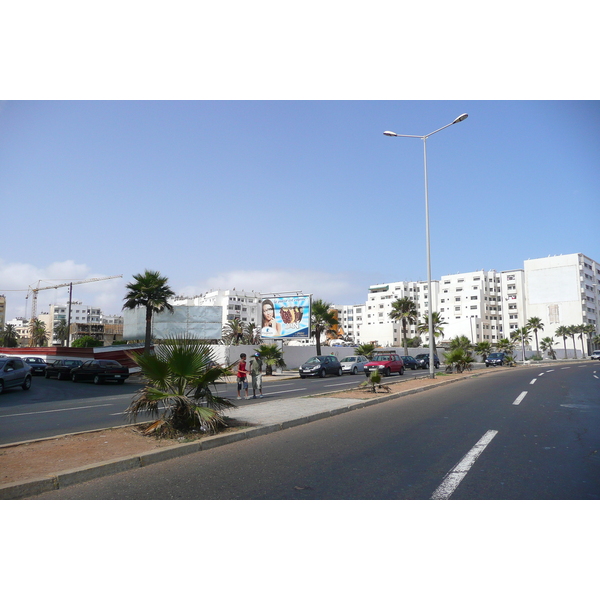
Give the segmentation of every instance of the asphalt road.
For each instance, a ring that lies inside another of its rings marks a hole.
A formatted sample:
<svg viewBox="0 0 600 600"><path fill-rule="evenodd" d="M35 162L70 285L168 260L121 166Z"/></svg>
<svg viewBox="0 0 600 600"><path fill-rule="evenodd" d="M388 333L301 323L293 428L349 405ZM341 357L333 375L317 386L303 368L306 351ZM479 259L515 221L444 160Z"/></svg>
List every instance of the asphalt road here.
<svg viewBox="0 0 600 600"><path fill-rule="evenodd" d="M0 397L0 445L65 434L124 425L128 423L124 412L130 404L133 396L141 387L133 377L122 384L109 383L99 386L84 382L61 381L35 376L30 390L25 392L19 388L6 390ZM328 376L324 378L286 379L268 381L263 385L264 399L237 400L236 384L219 385L219 392L238 406L277 399L302 396L354 387L365 379L363 375L343 375L342 377ZM424 371L407 371L402 378L426 375ZM392 381L399 376L391 376Z"/></svg>
<svg viewBox="0 0 600 600"><path fill-rule="evenodd" d="M600 499L600 370L596 363L579 365L517 369L468 380L264 436L40 495L38 499L430 499Z"/></svg>

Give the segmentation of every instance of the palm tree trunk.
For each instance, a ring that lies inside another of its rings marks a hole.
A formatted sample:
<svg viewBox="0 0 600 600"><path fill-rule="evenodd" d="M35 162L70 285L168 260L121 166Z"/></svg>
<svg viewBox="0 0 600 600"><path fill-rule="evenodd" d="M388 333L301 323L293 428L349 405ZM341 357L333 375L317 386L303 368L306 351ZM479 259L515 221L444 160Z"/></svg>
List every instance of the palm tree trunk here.
<svg viewBox="0 0 600 600"><path fill-rule="evenodd" d="M404 348L405 355L408 355L407 334L406 320L402 318L402 332L403 336Z"/></svg>
<svg viewBox="0 0 600 600"><path fill-rule="evenodd" d="M320 356L321 354L320 337L320 333L321 333L318 328L315 328L316 342L316 347L317 355Z"/></svg>
<svg viewBox="0 0 600 600"><path fill-rule="evenodd" d="M149 353L150 349L152 333L152 309L149 305L146 308L146 321L145 342L144 353Z"/></svg>

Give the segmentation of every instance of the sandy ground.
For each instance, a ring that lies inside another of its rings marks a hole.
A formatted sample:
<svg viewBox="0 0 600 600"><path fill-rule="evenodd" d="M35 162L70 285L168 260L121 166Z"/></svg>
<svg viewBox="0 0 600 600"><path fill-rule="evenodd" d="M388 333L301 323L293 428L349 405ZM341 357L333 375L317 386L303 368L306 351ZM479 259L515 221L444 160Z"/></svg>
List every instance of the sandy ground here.
<svg viewBox="0 0 600 600"><path fill-rule="evenodd" d="M133 427L123 427L88 433L67 435L53 439L9 446L0 449L0 485L35 478L45 477L60 472L96 463L128 456L185 442L185 440L161 440L144 436ZM378 394L395 393L420 388L433 383L427 376L417 379L401 379L393 376L382 381L389 387L390 393L384 389L377 390ZM373 397L373 392L364 388L344 392L340 391L330 394L330 396L366 399ZM436 382L466 377L465 375L436 375Z"/></svg>

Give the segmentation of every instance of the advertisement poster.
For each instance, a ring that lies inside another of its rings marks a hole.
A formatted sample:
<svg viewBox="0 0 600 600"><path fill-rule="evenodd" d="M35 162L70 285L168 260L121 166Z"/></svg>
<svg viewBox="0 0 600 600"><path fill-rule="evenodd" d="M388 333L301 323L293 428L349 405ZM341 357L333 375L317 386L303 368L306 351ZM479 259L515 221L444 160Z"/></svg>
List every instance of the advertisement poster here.
<svg viewBox="0 0 600 600"><path fill-rule="evenodd" d="M262 318L261 339L300 338L310 338L310 321L311 295L287 296L263 298L262 303Z"/></svg>

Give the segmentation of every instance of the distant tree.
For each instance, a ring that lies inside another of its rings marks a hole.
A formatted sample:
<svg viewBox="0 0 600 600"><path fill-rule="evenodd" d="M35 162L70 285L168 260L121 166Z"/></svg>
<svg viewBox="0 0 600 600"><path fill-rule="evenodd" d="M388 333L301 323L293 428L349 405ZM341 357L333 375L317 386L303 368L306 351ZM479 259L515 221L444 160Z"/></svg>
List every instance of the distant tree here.
<svg viewBox="0 0 600 600"><path fill-rule="evenodd" d="M566 341L570 334L569 333L569 328L563 325L556 328L555 333L556 335L561 337L563 338L564 352L564 358L567 358L567 354Z"/></svg>
<svg viewBox="0 0 600 600"><path fill-rule="evenodd" d="M450 340L449 348L451 351L457 349L462 349L466 351L470 351L472 347L471 342L466 336L462 335L454 338Z"/></svg>
<svg viewBox="0 0 600 600"><path fill-rule="evenodd" d="M329 333L335 325L338 325L338 321L335 317L330 304L321 299L313 300L311 311L311 326L312 332L316 339L316 349L317 355L321 355L321 347L320 340L322 333Z"/></svg>
<svg viewBox="0 0 600 600"><path fill-rule="evenodd" d="M506 355L512 357L515 347L515 340L506 338L502 338L497 342L496 347L499 352L502 352Z"/></svg>
<svg viewBox="0 0 600 600"><path fill-rule="evenodd" d="M223 339L226 343L234 345L239 345L243 341L244 333L244 326L242 322L237 317L228 321L223 327Z"/></svg>
<svg viewBox="0 0 600 600"><path fill-rule="evenodd" d="M525 362L525 344L529 342L531 339L530 331L529 327L525 326L525 327L514 330L511 334L511 338L512 338L516 341L520 342L522 347L522 361Z"/></svg>
<svg viewBox="0 0 600 600"><path fill-rule="evenodd" d="M253 322L250 322L245 325L244 332L244 338L247 344L252 345L259 344L261 339L261 328Z"/></svg>
<svg viewBox="0 0 600 600"><path fill-rule="evenodd" d="M572 339L573 343L574 354L574 358L577 359L577 352L575 338L578 332L577 326L575 325L567 326L568 334Z"/></svg>
<svg viewBox="0 0 600 600"><path fill-rule="evenodd" d="M362 355L371 360L373 353L376 348L376 344L369 343L365 343L360 345L355 348L354 354L358 356Z"/></svg>
<svg viewBox="0 0 600 600"><path fill-rule="evenodd" d="M126 288L128 292L124 298L125 302L122 308L132 310L139 307L144 307L146 312L145 348L144 352L149 353L152 337L152 318L154 314L160 313L166 310L173 312L173 308L168 301L175 294L168 285L168 278L163 276L157 271L151 271L147 270L142 274L138 274L133 276L135 282L127 284Z"/></svg>
<svg viewBox="0 0 600 600"><path fill-rule="evenodd" d="M536 342L536 352L539 356L539 350L538 337L537 333L539 329L539 331L543 331L544 327L542 320L538 317L532 317L527 321L526 325L529 329L531 331L534 333Z"/></svg>
<svg viewBox="0 0 600 600"><path fill-rule="evenodd" d="M448 324L443 318L438 311L432 311L432 322L434 338L434 353L436 350L436 337L443 336L444 331L443 326ZM417 329L420 334L429 333L429 323L428 321L429 317L427 312L422 316L422 321L418 324Z"/></svg>
<svg viewBox="0 0 600 600"><path fill-rule="evenodd" d="M60 342L62 347L65 341L69 338L69 328L68 324L66 320L61 320L59 324L54 327L54 333Z"/></svg>
<svg viewBox="0 0 600 600"><path fill-rule="evenodd" d="M259 353L261 358L265 363L265 375L272 375L273 371L273 367L284 368L286 365L283 356L283 350L276 344L263 344L254 351Z"/></svg>
<svg viewBox="0 0 600 600"><path fill-rule="evenodd" d="M48 340L48 336L45 324L40 320L36 318L30 321L29 325L30 335L31 342L33 346L38 347L45 346Z"/></svg>
<svg viewBox="0 0 600 600"><path fill-rule="evenodd" d="M402 343L404 347L404 355L408 354L407 330L409 324L417 323L418 316L416 303L411 298L403 297L394 301L391 306L393 308L389 314L389 318L396 322L401 322L402 338Z"/></svg>
<svg viewBox="0 0 600 600"><path fill-rule="evenodd" d="M556 358L556 354L553 348L555 342L553 338L549 336L542 338L540 345L542 351L548 352L549 357L555 360Z"/></svg>
<svg viewBox="0 0 600 600"><path fill-rule="evenodd" d="M75 348L79 348L98 347L103 346L103 342L97 339L92 336L83 336L76 339L72 342L71 347Z"/></svg>
<svg viewBox="0 0 600 600"><path fill-rule="evenodd" d="M482 355L482 362L484 362L489 354L492 350L492 344L488 341L477 342L473 348L476 353Z"/></svg>
<svg viewBox="0 0 600 600"><path fill-rule="evenodd" d="M13 347L17 347L19 342L19 336L16 330L16 326L12 324L6 324L4 328L0 333L0 346L9 348Z"/></svg>

